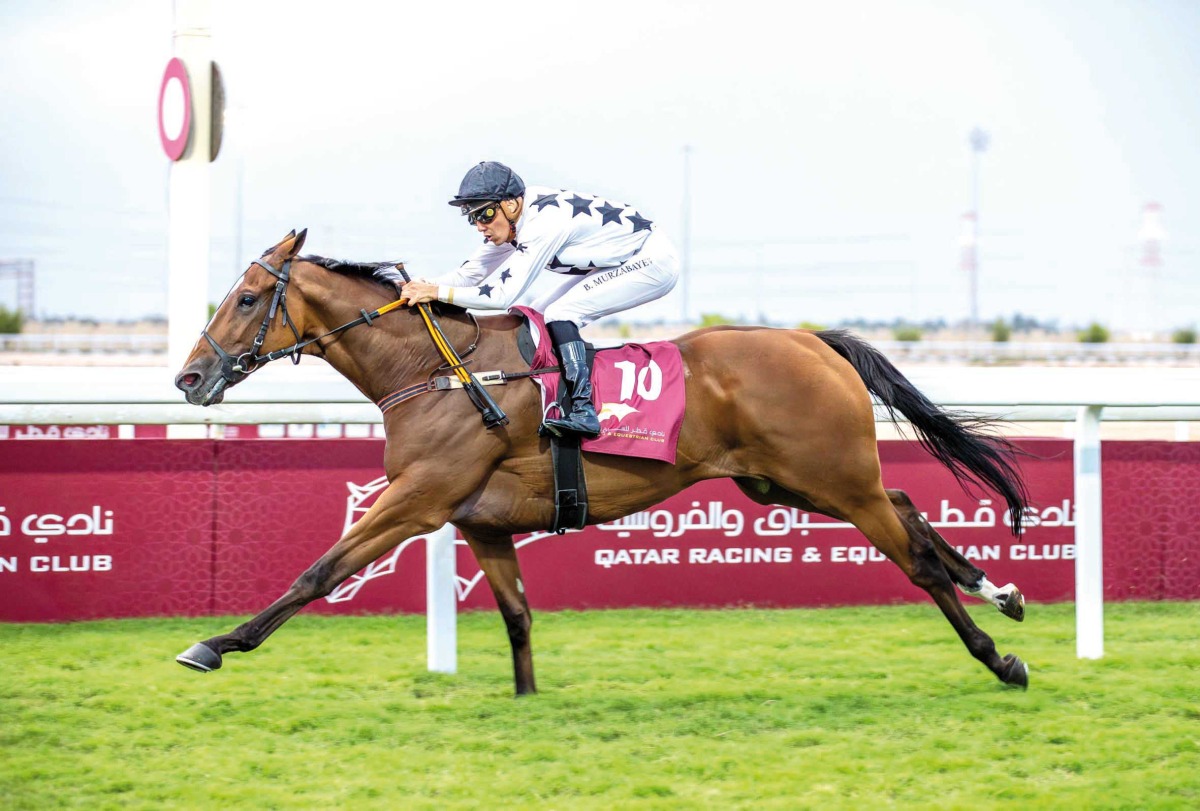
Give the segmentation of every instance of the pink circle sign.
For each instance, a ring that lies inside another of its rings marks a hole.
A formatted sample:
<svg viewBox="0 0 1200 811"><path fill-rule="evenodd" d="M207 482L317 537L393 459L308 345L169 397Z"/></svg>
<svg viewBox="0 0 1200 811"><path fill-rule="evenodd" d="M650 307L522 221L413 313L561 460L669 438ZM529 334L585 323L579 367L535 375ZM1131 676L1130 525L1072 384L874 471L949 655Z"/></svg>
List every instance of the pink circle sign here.
<svg viewBox="0 0 1200 811"><path fill-rule="evenodd" d="M191 125L191 105L190 88L186 69L180 58L172 58L168 63L163 75L158 102L158 125L161 144L167 156L173 161L177 161L183 156L188 143Z"/></svg>

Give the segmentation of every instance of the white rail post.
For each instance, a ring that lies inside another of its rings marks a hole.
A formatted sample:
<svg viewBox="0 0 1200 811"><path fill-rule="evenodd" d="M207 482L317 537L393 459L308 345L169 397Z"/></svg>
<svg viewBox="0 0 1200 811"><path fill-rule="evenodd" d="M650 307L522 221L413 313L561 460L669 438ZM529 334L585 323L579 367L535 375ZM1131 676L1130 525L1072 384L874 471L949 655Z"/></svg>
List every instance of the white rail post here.
<svg viewBox="0 0 1200 811"><path fill-rule="evenodd" d="M1103 407L1093 405L1080 408L1077 415L1074 448L1074 472L1076 509L1075 550L1077 658L1102 659L1104 645L1103 622L1103 572L1100 417Z"/></svg>
<svg viewBox="0 0 1200 811"><path fill-rule="evenodd" d="M448 524L442 528L426 536L427 588L427 654L429 671L452 674L456 672L456 653L457 645L456 622L457 597L455 584L456 576L456 529Z"/></svg>

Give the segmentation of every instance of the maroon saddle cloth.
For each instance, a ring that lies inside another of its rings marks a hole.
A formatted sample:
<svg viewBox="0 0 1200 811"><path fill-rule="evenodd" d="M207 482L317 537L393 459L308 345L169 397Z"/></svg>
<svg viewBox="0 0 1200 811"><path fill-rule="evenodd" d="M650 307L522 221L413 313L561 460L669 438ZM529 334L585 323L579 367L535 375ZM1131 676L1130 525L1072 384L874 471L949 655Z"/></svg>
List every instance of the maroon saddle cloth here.
<svg viewBox="0 0 1200 811"><path fill-rule="evenodd" d="M678 437L683 418L686 399L681 355L677 346L668 340L641 344L632 343L597 350L592 373L593 401L599 418L601 433L596 439L582 439L582 451L643 458L674 463ZM535 347L531 368L557 367L558 363L541 314L525 307L516 307L512 309L528 320ZM542 392L543 413L554 417L558 408L560 373L550 372L534 376Z"/></svg>

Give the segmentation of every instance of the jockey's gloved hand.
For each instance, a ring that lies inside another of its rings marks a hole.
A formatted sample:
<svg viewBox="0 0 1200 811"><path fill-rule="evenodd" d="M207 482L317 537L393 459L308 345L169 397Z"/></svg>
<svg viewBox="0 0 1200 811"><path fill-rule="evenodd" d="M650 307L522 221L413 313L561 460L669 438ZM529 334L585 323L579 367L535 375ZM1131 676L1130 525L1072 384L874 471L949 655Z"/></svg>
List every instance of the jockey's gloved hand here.
<svg viewBox="0 0 1200 811"><path fill-rule="evenodd" d="M415 306L419 304L430 303L438 301L438 285L420 279L411 281L404 285L403 296L408 302L409 306Z"/></svg>
<svg viewBox="0 0 1200 811"><path fill-rule="evenodd" d="M398 297L402 296L404 285L408 283L402 279L398 278L392 280L392 283L396 289ZM423 277L412 279L414 281L424 283L431 283Z"/></svg>

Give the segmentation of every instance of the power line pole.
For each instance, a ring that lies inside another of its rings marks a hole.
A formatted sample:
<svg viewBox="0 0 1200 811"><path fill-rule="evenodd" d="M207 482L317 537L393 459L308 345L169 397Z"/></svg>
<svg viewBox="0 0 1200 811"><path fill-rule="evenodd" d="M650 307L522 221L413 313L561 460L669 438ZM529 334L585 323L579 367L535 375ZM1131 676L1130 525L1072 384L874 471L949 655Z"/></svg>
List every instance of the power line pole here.
<svg viewBox="0 0 1200 811"><path fill-rule="evenodd" d="M977 126L969 133L969 144L973 152L972 169L972 203L970 215L973 232L970 248L969 274L970 326L975 327L979 325L979 302L978 298L979 280L979 253L978 249L979 233L979 172L981 155L988 147L990 140L989 134Z"/></svg>

